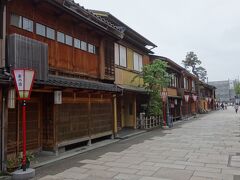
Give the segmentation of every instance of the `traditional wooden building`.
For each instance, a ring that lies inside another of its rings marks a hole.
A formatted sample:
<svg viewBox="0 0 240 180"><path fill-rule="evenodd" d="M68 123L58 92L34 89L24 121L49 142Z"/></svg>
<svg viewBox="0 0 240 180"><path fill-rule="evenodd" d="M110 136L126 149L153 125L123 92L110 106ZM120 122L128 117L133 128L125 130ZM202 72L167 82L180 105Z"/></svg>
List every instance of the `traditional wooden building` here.
<svg viewBox="0 0 240 180"><path fill-rule="evenodd" d="M199 81L199 113L202 113L214 110L216 110L215 104L216 100L216 95L215 93L216 87L213 86L206 83L202 81Z"/></svg>
<svg viewBox="0 0 240 180"><path fill-rule="evenodd" d="M143 65L149 64L150 60L149 54L153 52L145 47L149 46L153 48L157 46L135 31L108 12L98 11L91 11L96 15L109 21L115 25L124 29L124 38L118 41L114 44L115 56L115 84L121 89L122 93L117 96L117 107L118 111L117 116L117 129L120 130L124 128L136 128L136 121L141 112L144 112L144 108L147 103L148 99L147 93L145 89L140 87L143 83L142 78L136 77L141 73Z"/></svg>
<svg viewBox="0 0 240 180"><path fill-rule="evenodd" d="M160 60L166 62L168 66L167 69L167 71L170 77L170 79L168 87L163 89L164 93L168 96L166 104L165 102L163 111L166 117L167 113L173 120L174 121L180 120L182 117L182 107L181 109L182 102L183 96L182 98L181 90L182 72L183 68L179 65L170 59L162 56L151 55L151 61Z"/></svg>
<svg viewBox="0 0 240 180"><path fill-rule="evenodd" d="M198 94L197 83L199 80L196 76L192 74L188 71L185 69L183 69L182 74L183 78L182 79L182 91L183 97L182 108L182 112L183 118L187 117L187 118L192 116L193 115L197 114L198 110Z"/></svg>
<svg viewBox="0 0 240 180"><path fill-rule="evenodd" d="M114 135L114 114L116 114L116 104L114 107L114 102L116 102L116 94L121 90L114 84L115 78L114 51L114 43L123 38L123 30L105 19L97 16L70 0L43 0L39 1L31 0L12 0L7 2L6 20L6 24L8 44L8 53L7 66L14 68L33 68L36 72L36 78L34 84L31 100L27 104L27 149L38 151L53 151L57 153L60 149L66 150L72 147L70 145L82 143L91 143L91 140L101 137ZM8 109L8 129L7 134L8 138L7 149L8 154L18 154L21 150L21 106L20 102L16 101L15 108Z"/></svg>
<svg viewBox="0 0 240 180"><path fill-rule="evenodd" d="M9 77L5 75L5 60L6 55L5 51L6 33L6 22L5 24L6 18L6 6L7 0L0 0L0 128L0 154L0 171L5 169L4 168L4 163L3 163L6 159L6 143L7 141L5 131L6 133L7 123L6 119L7 115L7 101L8 91L9 81Z"/></svg>
<svg viewBox="0 0 240 180"><path fill-rule="evenodd" d="M170 79L170 80L168 88L164 88L163 90L163 94L167 94L168 98L166 103L164 103L164 107L163 112L165 114L165 118L171 118L175 121L180 119L189 117L197 113L198 111L198 91L197 86L198 78L176 63L170 59L165 57L153 55L152 54L151 59L152 61L157 60L161 60L168 63L167 72L169 73ZM166 119L164 120L167 121Z"/></svg>

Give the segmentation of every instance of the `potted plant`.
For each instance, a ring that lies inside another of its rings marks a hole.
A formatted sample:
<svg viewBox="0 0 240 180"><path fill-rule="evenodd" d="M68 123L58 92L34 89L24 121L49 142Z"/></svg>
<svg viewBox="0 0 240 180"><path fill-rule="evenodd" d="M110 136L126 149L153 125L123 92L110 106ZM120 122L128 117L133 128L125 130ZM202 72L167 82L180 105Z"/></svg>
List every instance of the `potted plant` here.
<svg viewBox="0 0 240 180"><path fill-rule="evenodd" d="M29 168L30 166L31 161L35 158L33 154L34 153L27 152L26 155L26 168ZM23 158L22 152L18 159L18 161L20 165L21 169L22 168L22 164Z"/></svg>
<svg viewBox="0 0 240 180"><path fill-rule="evenodd" d="M7 161L7 172L12 173L10 172L14 172L17 168L18 170L19 166L18 159L16 158L9 158Z"/></svg>

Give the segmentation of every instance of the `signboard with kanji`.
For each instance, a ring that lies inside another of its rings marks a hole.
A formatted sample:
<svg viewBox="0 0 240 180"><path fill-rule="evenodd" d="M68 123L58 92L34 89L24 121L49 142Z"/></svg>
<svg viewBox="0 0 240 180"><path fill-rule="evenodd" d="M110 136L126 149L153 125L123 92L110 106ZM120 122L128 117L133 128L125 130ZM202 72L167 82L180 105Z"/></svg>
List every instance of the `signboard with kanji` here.
<svg viewBox="0 0 240 180"><path fill-rule="evenodd" d="M30 99L30 95L32 88L34 77L35 73L34 70L28 69L14 69L13 71L15 83L18 94L18 99L21 100L28 100Z"/></svg>

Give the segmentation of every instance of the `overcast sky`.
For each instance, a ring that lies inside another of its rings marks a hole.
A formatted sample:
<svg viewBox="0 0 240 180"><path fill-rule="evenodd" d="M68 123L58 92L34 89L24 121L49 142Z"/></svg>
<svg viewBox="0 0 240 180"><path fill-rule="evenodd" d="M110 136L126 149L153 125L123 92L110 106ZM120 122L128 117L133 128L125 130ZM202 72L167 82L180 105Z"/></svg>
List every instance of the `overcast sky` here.
<svg viewBox="0 0 240 180"><path fill-rule="evenodd" d="M87 9L95 9L109 12L139 33L154 43L159 47L153 51L158 55L165 56L180 64L185 57L187 52L193 51L198 55L199 59L203 62L203 66L207 69L209 81L218 80L236 79L240 74L240 61L239 57L240 51L240 0L74 0Z"/></svg>

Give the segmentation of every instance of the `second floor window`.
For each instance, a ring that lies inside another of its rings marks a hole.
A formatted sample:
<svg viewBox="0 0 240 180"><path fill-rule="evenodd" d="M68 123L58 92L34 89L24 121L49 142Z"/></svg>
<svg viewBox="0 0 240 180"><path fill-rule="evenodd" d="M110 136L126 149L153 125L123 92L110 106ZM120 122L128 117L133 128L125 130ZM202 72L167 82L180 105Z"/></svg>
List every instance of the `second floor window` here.
<svg viewBox="0 0 240 180"><path fill-rule="evenodd" d="M170 74L170 81L169 85L172 87L177 87L178 83L178 79L176 74Z"/></svg>
<svg viewBox="0 0 240 180"><path fill-rule="evenodd" d="M73 38L71 36L67 35L65 36L66 42L64 42L68 45L72 46L73 42Z"/></svg>
<svg viewBox="0 0 240 180"><path fill-rule="evenodd" d="M120 66L126 67L127 65L127 54L126 47L120 45L120 49L119 47L120 51Z"/></svg>
<svg viewBox="0 0 240 180"><path fill-rule="evenodd" d="M46 31L45 26L38 23L36 23L36 34L43 36L47 35L46 34Z"/></svg>
<svg viewBox="0 0 240 180"><path fill-rule="evenodd" d="M195 81L192 81L192 91L195 91L196 90Z"/></svg>
<svg viewBox="0 0 240 180"><path fill-rule="evenodd" d="M189 88L189 80L186 78L184 78L184 89L188 90Z"/></svg>
<svg viewBox="0 0 240 180"><path fill-rule="evenodd" d="M81 50L87 51L87 43L85 41L81 41Z"/></svg>
<svg viewBox="0 0 240 180"><path fill-rule="evenodd" d="M19 28L22 28L22 17L14 14L11 14L11 17L10 24Z"/></svg>
<svg viewBox="0 0 240 180"><path fill-rule="evenodd" d="M55 40L55 30L51 28L47 27L46 30L46 34L47 38L54 40Z"/></svg>
<svg viewBox="0 0 240 180"><path fill-rule="evenodd" d="M88 44L88 52L95 54L95 46L91 44Z"/></svg>
<svg viewBox="0 0 240 180"><path fill-rule="evenodd" d="M81 43L80 45L81 41L80 40L75 38L74 41L74 47L80 49Z"/></svg>
<svg viewBox="0 0 240 180"><path fill-rule="evenodd" d="M115 64L118 65L125 67L127 67L127 52L126 47L120 45L116 43L115 42L114 48Z"/></svg>
<svg viewBox="0 0 240 180"><path fill-rule="evenodd" d="M33 32L33 21L23 17L23 21L22 19L23 23L23 27L21 27L25 30L30 31L28 32Z"/></svg>
<svg viewBox="0 0 240 180"><path fill-rule="evenodd" d="M57 41L63 43L65 43L65 34L60 32L57 32Z"/></svg>
<svg viewBox="0 0 240 180"><path fill-rule="evenodd" d="M21 28L30 32L33 32L33 21L27 18L20 16L19 16L15 14L11 14L10 23L12 25L16 27Z"/></svg>
<svg viewBox="0 0 240 180"><path fill-rule="evenodd" d="M142 55L139 54L134 52L134 67L133 65L134 69L134 70L138 71L142 71L143 64L142 60L143 61Z"/></svg>

